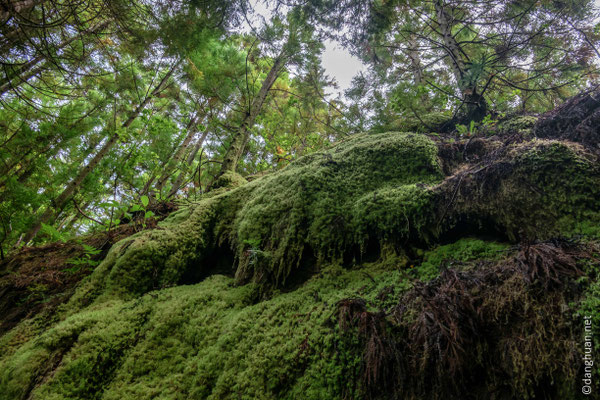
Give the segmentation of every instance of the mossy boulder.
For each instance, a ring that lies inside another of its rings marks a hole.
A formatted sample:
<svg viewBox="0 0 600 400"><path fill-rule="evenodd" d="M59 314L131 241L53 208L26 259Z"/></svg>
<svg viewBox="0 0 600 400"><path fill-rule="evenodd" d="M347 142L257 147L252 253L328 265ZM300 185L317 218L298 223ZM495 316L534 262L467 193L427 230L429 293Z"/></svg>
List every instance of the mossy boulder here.
<svg viewBox="0 0 600 400"><path fill-rule="evenodd" d="M224 185L189 207L173 213L155 229L135 234L114 245L102 263L78 286L74 296L49 321L41 317L25 320L0 338L0 399L159 398L256 399L391 398L402 383L408 398L464 398L465 388L453 387L448 376L485 370L486 348L502 359L469 393L476 399L492 398L491 392L514 398L531 398L541 393L575 393L573 360L575 336L572 314L591 311L598 301L594 251L555 238L586 233L585 241L593 241L600 225L600 169L597 156L585 146L568 141L533 139L517 135L457 141L450 146L440 138L414 133L357 134L326 149L299 159L282 169L248 182L233 173L224 177ZM427 350L448 340L444 323L460 334L467 356ZM382 392L373 391L373 382L381 382ZM531 354L545 355L537 365Z"/></svg>
<svg viewBox="0 0 600 400"><path fill-rule="evenodd" d="M425 238L426 226L433 213L425 211L430 188L442 179L436 144L425 136L407 133L385 133L374 135L357 135L325 151L315 153L300 159L281 171L263 177L232 190L203 200L188 209L179 211L160 223L158 229L134 236L116 246L97 270L80 297L87 299L100 294L119 295L137 294L209 275L212 267L211 260L216 253L227 254L237 261L237 267L230 264L228 273L237 277L239 282L251 280L282 285L293 270L300 267L304 261L317 263L342 258L350 253L359 255L369 242L388 238L397 242L416 236Z"/></svg>
<svg viewBox="0 0 600 400"><path fill-rule="evenodd" d="M413 115L405 116L394 121L388 128L391 130L396 130L404 132L414 132L423 133L428 132L428 133L437 131L441 128L450 123L452 119L452 114L445 112L432 112L419 115L418 117Z"/></svg>
<svg viewBox="0 0 600 400"><path fill-rule="evenodd" d="M346 264L381 256L384 248L393 250L394 256L411 256L406 244L413 243L423 246L456 231L479 232L510 239L543 239L572 231L579 221L598 221L600 190L600 169L595 157L577 144L543 140L519 141L489 148L494 149L481 163L464 164L444 177L437 143L422 134L392 133L356 135L326 150L303 157L282 170L203 200L187 209L177 212L161 223L157 229L136 235L118 244L75 297L84 304L99 295L127 297L182 283L194 283L216 272L233 275L238 283L253 281L274 288L300 282L318 269L321 264L338 260ZM227 260L218 266L217 259Z"/></svg>

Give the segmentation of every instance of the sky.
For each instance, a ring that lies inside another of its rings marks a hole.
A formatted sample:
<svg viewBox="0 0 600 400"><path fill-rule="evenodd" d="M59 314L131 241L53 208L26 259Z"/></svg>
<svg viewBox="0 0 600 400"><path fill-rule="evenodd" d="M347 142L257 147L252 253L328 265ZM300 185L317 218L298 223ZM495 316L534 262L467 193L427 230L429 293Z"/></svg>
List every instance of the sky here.
<svg viewBox="0 0 600 400"><path fill-rule="evenodd" d="M338 89L329 94L336 98L338 93L343 94L344 91L349 88L353 77L362 71L366 71L366 67L358 58L353 56L339 44L328 39L325 43L325 49L322 58L322 63L327 75L337 81L338 85ZM250 0L256 12L263 16L267 20L269 20L271 13L259 0ZM600 8L600 0L594 0L595 6Z"/></svg>
<svg viewBox="0 0 600 400"><path fill-rule="evenodd" d="M366 70L366 66L356 57L352 56L349 52L340 45L332 41L329 40L325 42L325 49L322 58L322 63L327 75L336 79L339 87L338 91L342 92L350 87L352 78L360 72Z"/></svg>
<svg viewBox="0 0 600 400"><path fill-rule="evenodd" d="M328 94L333 97L337 97L338 92L343 96L343 92L349 88L353 77L362 71L366 71L366 67L358 58L353 56L339 44L330 40L324 41L325 49L322 56L322 64L328 76L335 79L338 84L338 88L330 90ZM260 0L249 0L255 12L263 17L268 21L272 14ZM249 26L244 28L250 33L251 30ZM258 27L260 24L257 20L255 27Z"/></svg>

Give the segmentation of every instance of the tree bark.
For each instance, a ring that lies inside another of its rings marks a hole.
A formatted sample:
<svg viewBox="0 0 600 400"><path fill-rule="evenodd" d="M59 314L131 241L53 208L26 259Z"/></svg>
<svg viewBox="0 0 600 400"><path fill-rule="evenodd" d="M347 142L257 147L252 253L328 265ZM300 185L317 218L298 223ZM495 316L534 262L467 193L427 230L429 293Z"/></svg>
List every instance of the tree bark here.
<svg viewBox="0 0 600 400"><path fill-rule="evenodd" d="M41 228L42 224L47 222L54 216L56 212L62 209L66 203L73 195L85 179L108 153L117 142L119 137L117 133L115 132L88 163L82 168L74 179L70 182L59 196L46 209L29 231L28 231L23 239L25 244L35 237ZM154 97L160 93L174 71L173 66L154 90L150 93L121 126L123 128L128 128L139 115L149 102Z"/></svg>
<svg viewBox="0 0 600 400"><path fill-rule="evenodd" d="M445 50L450 59L450 67L455 78L462 97L462 101L461 110L465 106L460 115L454 122L459 123L468 123L471 121L481 121L487 112L487 103L484 97L477 93L477 82L472 79L466 79L469 66L469 62L464 60L459 44L452 33L452 29L454 25L454 19L448 11L444 0L436 0L435 5L436 15Z"/></svg>
<svg viewBox="0 0 600 400"><path fill-rule="evenodd" d="M261 86L259 92L253 101L250 108L246 113L239 129L234 132L231 144L225 155L220 171L215 178L216 179L228 171L235 171L238 163L249 137L250 130L253 126L256 118L259 114L269 91L276 80L279 74L285 65L283 50L275 59L273 64Z"/></svg>
<svg viewBox="0 0 600 400"><path fill-rule="evenodd" d="M180 164L188 149L197 131L197 127L200 121L198 121L198 115L195 115L190 121L187 127L188 133L171 159L166 165L162 174L156 182L155 191L160 194L165 184L170 177L174 169Z"/></svg>
<svg viewBox="0 0 600 400"><path fill-rule="evenodd" d="M197 141L192 150L188 155L186 162L186 166L191 166L197 154L201 148L208 134L208 130L205 130L202 135L201 138ZM169 198L175 195L180 188L185 178L185 168L182 168L182 170L179 174L174 183L167 197Z"/></svg>

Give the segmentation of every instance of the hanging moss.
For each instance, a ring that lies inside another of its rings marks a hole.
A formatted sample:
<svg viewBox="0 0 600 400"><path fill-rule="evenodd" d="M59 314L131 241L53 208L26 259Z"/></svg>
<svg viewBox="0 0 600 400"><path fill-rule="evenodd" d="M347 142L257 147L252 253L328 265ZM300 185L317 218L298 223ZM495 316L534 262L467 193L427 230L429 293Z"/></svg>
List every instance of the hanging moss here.
<svg viewBox="0 0 600 400"><path fill-rule="evenodd" d="M292 399L301 397L305 399L342 398L345 393L357 393L359 389L347 377L359 374L360 353L341 337L335 321L336 302L345 297L362 295L376 303L377 294L390 285L407 287L398 271L391 271L371 264L351 272L336 266L329 266L296 291L274 295L271 299L256 303L259 288L255 285L235 286L232 278L216 274L199 284L159 290L130 301L113 300L91 307L64 320L11 354L0 359L0 399L55 399L78 398L133 399L158 397L166 399L204 398L209 399Z"/></svg>
<svg viewBox="0 0 600 400"><path fill-rule="evenodd" d="M578 144L544 140L533 140L527 142L505 145L493 153L490 159L460 171L437 187L435 191L444 210L444 223L451 227L458 223L465 223L504 235L511 239L544 239L559 235L570 235L580 221L589 221L594 224L600 224L600 169L596 158Z"/></svg>
<svg viewBox="0 0 600 400"><path fill-rule="evenodd" d="M427 220L426 209L429 188L421 185L434 183L442 178L435 143L424 136L414 134L386 133L375 135L356 135L326 151L315 153L298 160L280 172L261 178L229 191L204 199L189 209L176 212L152 231L133 236L115 247L74 299L84 304L101 293L106 297L116 295L125 297L176 284L187 274L202 276L202 270L209 271L211 265L205 265L215 251L231 252L238 261L238 269L229 271L241 282L251 279L258 282L280 284L308 258L316 260L331 260L341 257L350 249L364 247L366 240L392 237L396 240L407 240L410 234L421 235L417 228L424 227ZM389 203L386 209L386 221L376 220L373 199ZM403 197L393 197L403 192Z"/></svg>

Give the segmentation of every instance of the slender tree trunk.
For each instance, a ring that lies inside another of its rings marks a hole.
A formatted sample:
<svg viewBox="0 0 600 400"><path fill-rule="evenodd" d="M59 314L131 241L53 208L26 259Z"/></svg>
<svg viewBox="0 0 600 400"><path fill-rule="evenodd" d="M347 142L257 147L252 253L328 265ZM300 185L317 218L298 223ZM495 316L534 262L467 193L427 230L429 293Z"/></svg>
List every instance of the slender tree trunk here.
<svg viewBox="0 0 600 400"><path fill-rule="evenodd" d="M418 48L418 44L413 35L412 34L408 41L408 47L409 45L408 53L409 61L410 59L411 68L414 74L414 83L417 85L422 85L424 81L424 74L420 56Z"/></svg>
<svg viewBox="0 0 600 400"><path fill-rule="evenodd" d="M91 160L81 169L76 177L70 182L59 196L49 205L30 230L26 234L23 240L26 243L35 237L41 228L42 224L48 222L55 215L58 210L59 212L80 186L84 180L95 168L117 142L119 137L117 133L113 133ZM128 128L140 114L153 97L159 94L174 71L173 66L157 86L143 101L134 111L126 121L122 124L122 128Z"/></svg>
<svg viewBox="0 0 600 400"><path fill-rule="evenodd" d="M155 191L160 193L168 179L170 178L173 171L181 162L187 151L197 131L198 122L198 115L195 115L190 121L187 127L187 134L183 141L171 159L166 165L162 174L156 182Z"/></svg>
<svg viewBox="0 0 600 400"><path fill-rule="evenodd" d="M195 144L192 150L188 155L187 159L185 163L187 166L191 166L197 154L201 148L208 134L208 130L205 130L199 140ZM169 198L175 195L180 188L185 178L185 174L186 168L182 168L182 170L179 174L174 182L172 187L167 197Z"/></svg>
<svg viewBox="0 0 600 400"><path fill-rule="evenodd" d="M436 14L440 32L443 40L444 48L450 59L450 66L462 96L462 100L466 109L456 122L466 123L473 120L480 121L484 118L487 111L487 103L484 97L477 93L477 83L475 79L467 79L468 68L468 64L465 60L459 44L452 33L452 29L455 23L454 18L448 11L448 7L443 0L437 0L435 3Z"/></svg>
<svg viewBox="0 0 600 400"><path fill-rule="evenodd" d="M246 113L239 129L234 132L232 141L230 146L226 153L221 169L216 178L228 171L235 171L238 163L249 137L250 130L253 126L256 118L259 114L269 91L276 80L279 74L285 65L283 51L275 58L274 63L263 82L258 94L253 101L249 109Z"/></svg>

